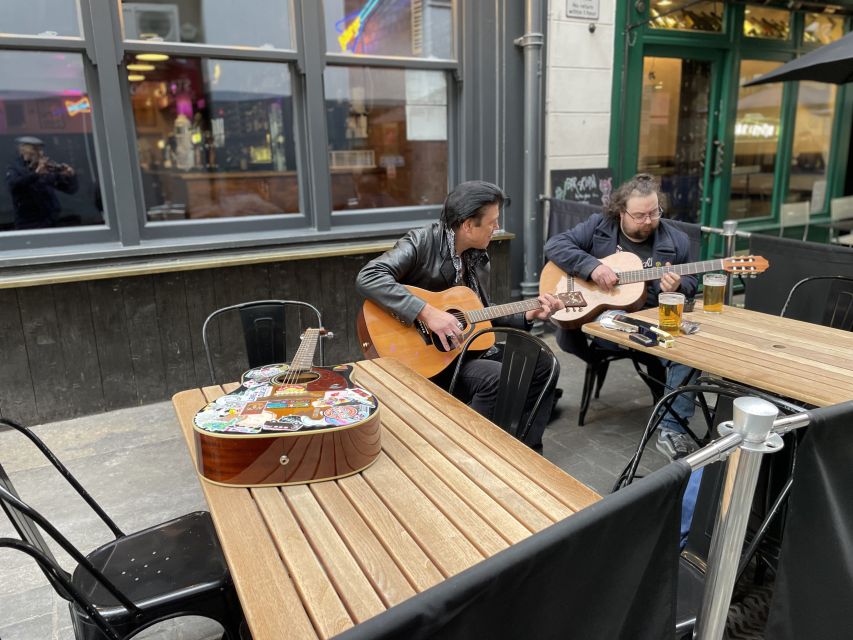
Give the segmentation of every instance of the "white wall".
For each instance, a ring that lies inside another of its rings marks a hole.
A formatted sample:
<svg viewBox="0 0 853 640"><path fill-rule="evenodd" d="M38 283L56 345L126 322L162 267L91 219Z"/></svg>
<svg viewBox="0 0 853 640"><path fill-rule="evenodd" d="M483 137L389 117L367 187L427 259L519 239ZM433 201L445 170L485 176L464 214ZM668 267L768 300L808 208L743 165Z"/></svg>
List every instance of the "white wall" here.
<svg viewBox="0 0 853 640"><path fill-rule="evenodd" d="M590 33L589 26L592 21L566 17L567 0L549 0L547 42L547 56L545 122L546 185L550 190L550 170L562 169L600 168L607 166L610 124L611 93L613 68L615 0L599 0L599 18L595 23L595 31Z"/></svg>

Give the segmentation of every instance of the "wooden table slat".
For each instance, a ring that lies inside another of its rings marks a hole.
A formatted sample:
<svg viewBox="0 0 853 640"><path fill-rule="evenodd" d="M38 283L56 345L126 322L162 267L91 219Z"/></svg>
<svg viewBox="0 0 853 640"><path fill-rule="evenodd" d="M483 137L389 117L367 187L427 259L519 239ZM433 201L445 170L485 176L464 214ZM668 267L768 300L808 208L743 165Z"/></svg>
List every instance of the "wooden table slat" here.
<svg viewBox="0 0 853 640"><path fill-rule="evenodd" d="M596 493L539 455L531 456L529 448L504 431L496 429L494 425L468 406L459 406L453 413L453 419L443 413L442 408L456 400L436 385L425 385L425 379L392 358L361 363L365 368L372 365L378 379L385 381L397 381L407 388L419 388L420 397L432 406L429 414L423 409L418 410L447 435L524 495L538 508L555 521L559 520L600 498Z"/></svg>
<svg viewBox="0 0 853 640"><path fill-rule="evenodd" d="M310 490L341 537L380 597L386 607L394 606L416 593L414 587L407 579L388 551L368 526L335 481L309 484Z"/></svg>
<svg viewBox="0 0 853 640"><path fill-rule="evenodd" d="M509 543L500 536L498 532L478 515L448 487L445 483L410 452L391 432L386 431L383 435L382 447L384 451L397 466L432 502L466 537L484 556L491 556L508 547Z"/></svg>
<svg viewBox="0 0 853 640"><path fill-rule="evenodd" d="M382 493L382 499L398 520L402 523L424 551L446 575L453 575L480 561L485 557L468 539L396 466L387 456L381 455L375 463L361 474L367 482L376 491L378 486L394 487L394 491Z"/></svg>
<svg viewBox="0 0 853 640"><path fill-rule="evenodd" d="M338 485L373 533L391 555L406 577L418 592L425 590L441 581L448 574L443 574L440 569L426 554L412 536L376 494L360 474L337 480Z"/></svg>
<svg viewBox="0 0 853 640"><path fill-rule="evenodd" d="M303 485L292 485L281 489L291 511L298 521L303 533L311 545L314 554L322 564L333 583L336 590L356 623L361 622L382 612L386 607L377 594L373 586L349 551L346 545L307 486ZM292 575L298 577L297 571L292 571Z"/></svg>

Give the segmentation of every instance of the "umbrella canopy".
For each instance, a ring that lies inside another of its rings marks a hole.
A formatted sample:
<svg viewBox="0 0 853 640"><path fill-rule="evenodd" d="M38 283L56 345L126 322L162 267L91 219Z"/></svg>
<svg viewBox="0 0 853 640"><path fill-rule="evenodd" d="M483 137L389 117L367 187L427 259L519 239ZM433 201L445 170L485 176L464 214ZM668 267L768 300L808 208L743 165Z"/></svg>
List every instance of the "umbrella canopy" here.
<svg viewBox="0 0 853 640"><path fill-rule="evenodd" d="M751 86L773 82L803 80L842 84L853 81L853 31L834 42L807 53L756 79L746 83L742 86Z"/></svg>

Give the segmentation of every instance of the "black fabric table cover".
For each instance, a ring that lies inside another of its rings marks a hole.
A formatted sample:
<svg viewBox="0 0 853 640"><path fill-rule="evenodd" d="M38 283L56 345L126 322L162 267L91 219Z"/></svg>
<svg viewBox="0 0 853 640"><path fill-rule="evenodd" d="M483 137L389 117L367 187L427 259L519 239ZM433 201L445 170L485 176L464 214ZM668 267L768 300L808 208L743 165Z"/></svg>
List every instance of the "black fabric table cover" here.
<svg viewBox="0 0 853 640"><path fill-rule="evenodd" d="M798 451L775 590L765 636L769 640L846 640L853 637L853 400L832 407L811 411L812 420Z"/></svg>
<svg viewBox="0 0 853 640"><path fill-rule="evenodd" d="M371 619L335 637L339 640L413 640L430 638L453 639L488 638L492 640L529 638L538 640L575 638L585 640L606 639L657 640L674 637L681 497L689 475L689 466L677 461L589 507Z"/></svg>

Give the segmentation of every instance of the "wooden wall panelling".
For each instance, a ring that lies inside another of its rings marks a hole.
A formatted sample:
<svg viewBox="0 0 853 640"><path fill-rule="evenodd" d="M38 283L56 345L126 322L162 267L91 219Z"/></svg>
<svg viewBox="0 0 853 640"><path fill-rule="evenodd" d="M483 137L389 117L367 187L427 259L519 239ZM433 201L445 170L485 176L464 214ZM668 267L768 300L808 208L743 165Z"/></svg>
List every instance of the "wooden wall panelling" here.
<svg viewBox="0 0 853 640"><path fill-rule="evenodd" d="M85 282L51 286L58 323L64 366L64 373L70 393L59 402L67 408L66 418L104 410L104 391L101 378L89 291Z"/></svg>
<svg viewBox="0 0 853 640"><path fill-rule="evenodd" d="M150 277L130 277L122 279L121 287L123 292L124 311L126 316L132 367L136 381L137 403L142 404L164 400L168 397L165 379L165 370L160 326L157 313L154 279ZM105 393L111 392L105 388Z"/></svg>
<svg viewBox="0 0 853 640"><path fill-rule="evenodd" d="M87 282L92 319L94 337L103 392L103 409L110 410L139 404L136 379L131 352L130 337L123 295L122 284L127 280L115 279L106 279Z"/></svg>
<svg viewBox="0 0 853 640"><path fill-rule="evenodd" d="M214 282L217 271L212 269L203 269L184 272L184 278L187 312L187 321L189 326L191 349L195 374L194 385L189 386L206 386L211 384L206 356L202 338L202 328L205 320L211 312L217 308L215 301L215 286ZM218 332L214 331L210 335L214 335Z"/></svg>
<svg viewBox="0 0 853 640"><path fill-rule="evenodd" d="M25 341L18 300L18 291L13 289L2 289L0 293L0 353L2 353L2 364L0 368L0 416L27 424L35 423L38 417L35 394Z"/></svg>
<svg viewBox="0 0 853 640"><path fill-rule="evenodd" d="M59 325L56 313L52 289L49 285L19 289L19 302L25 343L29 358L39 422L48 421L65 415L63 406L69 399L70 386L65 375L65 366L60 339Z"/></svg>
<svg viewBox="0 0 853 640"><path fill-rule="evenodd" d="M158 274L154 276L155 301L160 335L166 392L169 396L193 386L196 382L191 335L192 328L189 321L188 308L188 300L183 272Z"/></svg>

